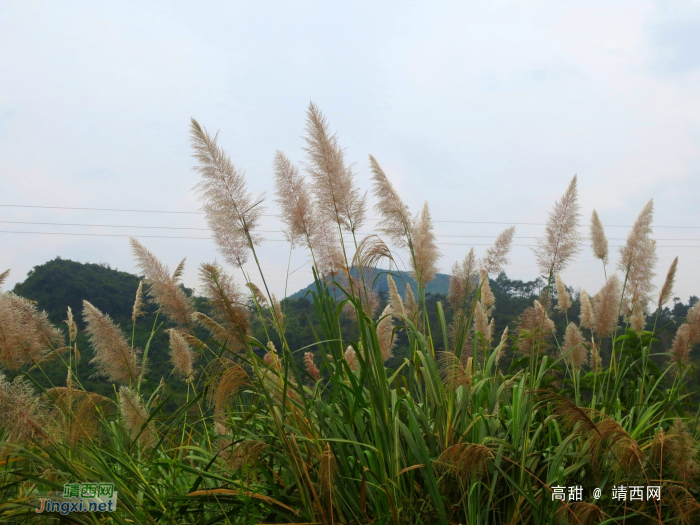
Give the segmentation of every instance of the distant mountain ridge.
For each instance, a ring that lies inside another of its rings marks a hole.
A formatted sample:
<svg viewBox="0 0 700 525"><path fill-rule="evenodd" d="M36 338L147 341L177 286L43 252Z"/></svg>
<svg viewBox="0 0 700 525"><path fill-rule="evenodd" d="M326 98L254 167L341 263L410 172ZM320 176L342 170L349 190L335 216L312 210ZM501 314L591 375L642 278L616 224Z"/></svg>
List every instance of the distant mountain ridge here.
<svg viewBox="0 0 700 525"><path fill-rule="evenodd" d="M409 283L415 295L417 289L417 284L415 280L409 272L394 270L376 269L366 271L366 278L372 282L375 289L379 292L388 292L387 274L392 276L403 299L406 285ZM450 276L446 274L437 273L434 279L427 284L426 293L431 294L436 294L447 295L449 290ZM288 299L299 299L304 297L310 291L315 290L315 284L312 282L305 288L289 296ZM354 268L352 272L355 276Z"/></svg>

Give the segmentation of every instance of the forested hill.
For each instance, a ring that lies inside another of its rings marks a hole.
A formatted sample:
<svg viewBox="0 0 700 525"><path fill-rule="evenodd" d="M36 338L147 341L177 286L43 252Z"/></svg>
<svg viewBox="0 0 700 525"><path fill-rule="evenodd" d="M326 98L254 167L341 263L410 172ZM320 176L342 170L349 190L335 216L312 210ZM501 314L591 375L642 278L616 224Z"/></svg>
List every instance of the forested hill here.
<svg viewBox="0 0 700 525"><path fill-rule="evenodd" d="M133 304L139 281L137 276L129 273L115 270L104 264L81 263L57 258L32 269L24 282L15 285L13 293L38 302L39 308L47 312L52 322L58 324L66 319L66 308L70 306L78 322L82 324L82 301L87 300L103 312L107 313L118 323L127 322L131 317Z"/></svg>
<svg viewBox="0 0 700 525"><path fill-rule="evenodd" d="M108 314L123 330L131 341L132 327L132 309L140 278L130 273L115 270L104 264L83 263L57 258L35 267L30 271L25 281L15 285L13 292L36 302L39 309L46 311L51 321L66 331L67 307L71 307L76 322L80 330L77 341L81 357L78 369L78 377L85 388L106 395L112 390L103 379L93 377L94 369L88 365L93 353L86 336L82 316L82 301L87 300L102 312ZM149 379L157 383L161 377L169 377L170 370L167 338L160 329L152 340L149 351ZM35 380L47 387L65 385L66 367L59 360L45 365L41 373L35 370L32 374ZM155 318L153 305L147 305L149 315L140 319L133 332L135 346L143 349L148 341Z"/></svg>
<svg viewBox="0 0 700 525"><path fill-rule="evenodd" d="M79 369L80 377L86 388L105 394L106 383L92 376L93 370L88 365L92 352L83 329L82 314L82 300L86 300L105 313L109 314L130 339L132 331L131 312L139 280L136 275L111 269L108 265L83 263L57 258L33 269L25 281L14 286L14 293L35 301L39 308L47 312L51 321L65 329L66 307L71 306L81 331L77 341L82 357ZM497 302L494 312L496 337L507 325L515 335L519 316L538 296L544 283L540 278L527 282L509 279L504 273L489 281ZM313 345L323 332L312 312L314 306L304 296L310 286L282 302L287 330L287 339L295 349ZM169 326L164 323L155 334L149 350L149 380L157 383L162 376L169 382L171 367L169 360L168 341L162 329ZM657 327L667 327L659 336L661 348L668 348L677 328L683 321L690 306L699 299L691 297L687 304L675 298L670 308L664 308L659 317ZM430 317L435 316L437 301L442 302L449 322L452 314L446 296L449 286L449 276L440 273L428 288L427 305ZM154 305L149 305L149 315L139 319L134 331L135 347L144 348L156 320ZM51 364L45 376L36 375L35 379L47 386L63 384L65 380L65 368L59 362ZM385 272L380 272L371 278L380 292L380 312L387 300L387 285ZM557 334L562 337L568 320L560 311L553 309L551 316L557 327ZM579 310L578 294L571 289L573 302L568 314L569 320L578 322ZM390 366L398 366L405 355L400 337ZM253 318L252 327L253 335L263 340L267 334L260 322ZM415 283L406 272L393 272L400 289L405 287L402 282ZM355 326L348 318L342 321L347 338L354 339ZM654 323L654 316L649 316L647 329L651 330ZM195 297L198 308L202 309L202 299Z"/></svg>

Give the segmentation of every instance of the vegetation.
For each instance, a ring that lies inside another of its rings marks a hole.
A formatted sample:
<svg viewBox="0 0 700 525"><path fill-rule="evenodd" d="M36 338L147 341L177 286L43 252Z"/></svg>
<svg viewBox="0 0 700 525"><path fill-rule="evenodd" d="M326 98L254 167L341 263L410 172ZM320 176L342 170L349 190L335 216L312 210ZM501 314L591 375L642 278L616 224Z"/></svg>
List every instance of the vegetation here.
<svg viewBox="0 0 700 525"><path fill-rule="evenodd" d="M413 217L374 158L370 157L382 236L357 237L367 205L320 110L311 105L307 122L307 166L311 186L282 152L275 157L276 191L290 242L308 247L316 277L309 301L279 302L268 290L262 270L258 288L243 267L249 259L259 268L256 250L260 201L247 193L244 176L201 126L193 120L191 132L201 182L197 187L214 237L226 262L243 273L245 289L215 263L200 266L203 300L196 300L179 284L183 262L172 272L135 239L130 244L146 286L131 281L135 302L120 324L83 296L80 327L73 316L80 304L67 309L66 336L32 302L12 293L0 294L0 416L2 458L0 520L15 523L56 520L74 523L401 523L694 523L698 518L698 412L689 392L690 351L700 340L700 302L687 306L667 352L658 341L667 326L664 307L673 297L674 263L658 296L651 285L656 261L651 201L644 207L622 250L617 272L611 267L602 225L594 214L591 236L606 279L598 294L573 296L559 276L581 249L576 177L553 209L535 253L543 278L531 287L507 281L503 273L515 229L505 230L481 260L472 251L452 268L447 298L425 293L440 259L427 205ZM36 514L37 495L62 490L64 483L113 481L120 499L115 513ZM154 340L168 338L169 370L182 386L181 400L170 411L166 405L177 394L170 381L150 382L156 365ZM416 288L396 286L394 254L383 239L407 254ZM661 499L613 499L613 487L660 486ZM68 372L66 381L46 387L35 375L59 361ZM501 309L503 293L523 299L516 326ZM390 267L383 301L372 285L377 267ZM112 393L98 394L86 387L95 373L112 385ZM88 369L74 342L87 335L92 352ZM560 488L582 486L581 500L554 498ZM136 331L147 325L148 338L136 340ZM149 304L154 320L144 316Z"/></svg>

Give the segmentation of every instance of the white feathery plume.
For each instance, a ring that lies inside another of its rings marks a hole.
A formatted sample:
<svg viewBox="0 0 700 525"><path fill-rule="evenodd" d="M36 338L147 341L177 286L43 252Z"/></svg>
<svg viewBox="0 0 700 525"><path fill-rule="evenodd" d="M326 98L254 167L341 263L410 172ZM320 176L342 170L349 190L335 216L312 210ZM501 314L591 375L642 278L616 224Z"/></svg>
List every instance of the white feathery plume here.
<svg viewBox="0 0 700 525"><path fill-rule="evenodd" d="M555 202L554 209L550 212L545 228L544 237L537 239L537 247L533 249L541 272L544 276L562 272L580 250L581 235L578 230L580 217L579 210L577 186L577 177L574 176L562 198Z"/></svg>
<svg viewBox="0 0 700 525"><path fill-rule="evenodd" d="M508 228L498 235L493 245L487 249L486 253L481 262L481 266L486 270L488 274L498 274L504 271L504 266L509 264L508 254L509 254L515 231L515 226Z"/></svg>
<svg viewBox="0 0 700 525"><path fill-rule="evenodd" d="M557 293L557 297L558 303L556 307L559 310L563 313L567 312L571 305L571 301L570 296L563 281L560 276L560 274L556 274L555 278L555 282Z"/></svg>
<svg viewBox="0 0 700 525"><path fill-rule="evenodd" d="M421 289L425 289L426 284L433 279L438 269L437 262L441 255L437 247L431 216L427 202L425 202L414 231L413 240L414 255L411 259L411 264L413 271L413 275Z"/></svg>
<svg viewBox="0 0 700 525"><path fill-rule="evenodd" d="M395 189L374 157L370 155L370 164L373 175L373 193L378 201L374 208L382 217L382 221L376 225L376 229L388 237L399 248L410 248L412 241L413 222L407 206L403 202Z"/></svg>
<svg viewBox="0 0 700 525"><path fill-rule="evenodd" d="M285 235L292 244L304 243L311 249L311 239L315 221L314 211L310 193L310 188L299 171L281 151L277 151L274 159L275 184L277 197L275 200L281 211L280 218L286 223L287 227L284 231Z"/></svg>
<svg viewBox="0 0 700 525"><path fill-rule="evenodd" d="M598 215L597 211L593 210L592 215L590 229L590 239L595 257L601 260L605 265L608 261L608 241L605 235L603 224Z"/></svg>
<svg viewBox="0 0 700 525"><path fill-rule="evenodd" d="M656 241L651 238L653 214L653 200L649 200L640 213L629 234L625 245L621 247L618 267L626 277L625 295L627 308L631 307L631 300L636 293L643 309L646 310L654 288L652 281L655 275L654 270L657 261L656 248Z"/></svg>
<svg viewBox="0 0 700 525"><path fill-rule="evenodd" d="M252 233L257 227L263 208L259 205L264 196L254 199L247 189L244 173L235 167L226 153L217 145L217 136L211 137L208 133L196 120L192 119L190 131L192 145L197 165L194 170L199 173L201 180L195 187L199 196L206 219L220 252L230 264L241 267L247 260L251 248L262 241L261 237Z"/></svg>
<svg viewBox="0 0 700 525"><path fill-rule="evenodd" d="M306 138L306 145L307 161L305 166L313 181L313 190L319 210L327 219L340 225L353 232L362 225L365 219L366 205L366 195L361 195L359 188L355 186L354 175L350 167L345 164L343 151L338 142L336 135L330 133L326 118L315 104L311 103L307 111Z"/></svg>
<svg viewBox="0 0 700 525"><path fill-rule="evenodd" d="M394 313L398 314L405 315L404 303L399 293L396 285L391 275L387 274L387 280L389 291L389 297L391 306Z"/></svg>

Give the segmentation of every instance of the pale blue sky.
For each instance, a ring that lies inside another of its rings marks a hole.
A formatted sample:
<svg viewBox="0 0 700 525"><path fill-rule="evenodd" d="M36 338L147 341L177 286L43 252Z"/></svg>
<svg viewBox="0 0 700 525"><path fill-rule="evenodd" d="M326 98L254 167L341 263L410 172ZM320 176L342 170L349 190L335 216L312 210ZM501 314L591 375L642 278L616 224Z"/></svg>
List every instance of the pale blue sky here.
<svg viewBox="0 0 700 525"><path fill-rule="evenodd" d="M187 131L190 115L219 135L236 165L246 170L253 191L268 191L268 213L273 214L271 161L276 148L301 161L304 112L311 99L323 109L356 167L359 183L369 189L368 153L376 156L414 211L427 199L436 220L544 222L547 210L577 172L586 231L591 209L597 209L606 224L630 225L648 198L656 199L656 225L700 226L700 3L663 1L507 2L31 2L6 0L0 4L0 204L197 211ZM126 238L1 233L0 271L12 267L10 286L34 266L58 255L79 261L106 262L121 270L135 271ZM0 220L205 228L201 216L0 208ZM700 295L700 229L659 229L659 282L675 254L680 256L677 296ZM195 285L197 264L217 257L210 240L145 238L141 241L172 267L187 255L186 285ZM205 231L9 224L0 222L0 230L207 236ZM595 292L603 283L603 273L587 247L563 276L568 284ZM261 249L263 265L276 293L283 296L289 251L283 242L267 242ZM438 235L494 236L506 226L435 223ZM516 246L508 275L529 280L536 276L535 260L527 246ZM441 245L444 272L470 247ZM310 282L308 265L289 278L290 294ZM485 243L493 238L440 237L440 242ZM518 226L516 237L539 236L541 226ZM626 228L607 228L613 247L627 234ZM302 250L292 253L293 269L307 262ZM278 230L279 220L268 217L264 229ZM532 244L534 239L516 239L516 244Z"/></svg>

